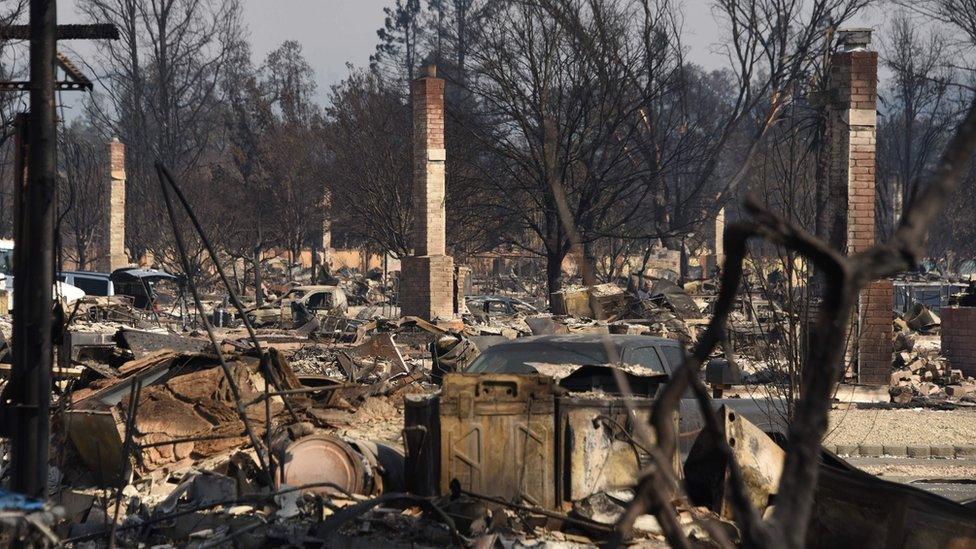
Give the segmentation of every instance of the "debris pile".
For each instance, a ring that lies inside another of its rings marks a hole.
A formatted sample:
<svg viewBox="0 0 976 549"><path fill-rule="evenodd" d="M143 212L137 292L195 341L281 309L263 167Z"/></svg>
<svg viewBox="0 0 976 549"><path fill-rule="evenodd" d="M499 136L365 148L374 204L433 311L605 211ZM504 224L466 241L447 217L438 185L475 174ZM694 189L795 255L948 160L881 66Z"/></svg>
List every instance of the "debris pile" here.
<svg viewBox="0 0 976 549"><path fill-rule="evenodd" d="M600 284L590 287L580 286L565 288L553 294L552 309L556 319L571 328L579 326L579 320L599 318L597 308L606 321L594 324L605 333L647 335L677 339L687 344L692 344L697 341L698 329L707 323L698 302L693 299L684 288L665 278L640 277L635 275L629 278L627 289L611 283Z"/></svg>
<svg viewBox="0 0 976 549"><path fill-rule="evenodd" d="M893 321L895 354L893 358L889 392L892 402L899 404L918 404L951 402L976 403L976 379L963 374L962 370L953 368L942 354L940 340L941 318L922 303L916 303L903 315L897 315Z"/></svg>
<svg viewBox="0 0 976 549"><path fill-rule="evenodd" d="M212 295L205 313L214 324L213 337L189 316L158 317L119 299L80 299L58 347L50 501L38 502L1 497L5 535L40 543L146 545L409 544L428 545L473 544L604 543L635 495L634 488L656 442L649 426L656 391L684 357L679 344L648 351L651 334L690 344L705 321L715 285L693 284L686 289L666 279L634 278L625 286L568 287L554 298L554 312L542 312L520 296L471 295L460 319L437 323L400 315L385 302L386 287L374 276L341 272L331 286L278 284L282 297L236 315L227 298ZM937 316L920 309L900 320L891 392L895 402L968 401L976 394L976 382L953 371L939 355ZM726 468L711 440L683 440L672 465L687 478L688 500L677 500L678 526L703 545L714 544L716 531L734 542L739 539L725 491ZM726 397L725 433L736 441L736 458L752 479L750 495L761 510L773 499L783 452L753 421L762 403ZM738 342L748 342L755 324L765 329L782 319L778 303L739 302ZM490 349L536 342L519 361L535 371L470 371L476 361L490 362ZM741 384L741 372L727 360L710 360L704 374L715 395ZM653 515L636 519L630 540L647 546L664 542L664 532ZM675 428L702 430L702 417L683 408L674 418ZM743 360L752 382L759 382L759 358ZM612 360L602 354L609 340L625 342ZM613 370L624 376L631 391L625 398ZM0 333L10 328L0 316ZM549 356L557 348L569 354Z"/></svg>

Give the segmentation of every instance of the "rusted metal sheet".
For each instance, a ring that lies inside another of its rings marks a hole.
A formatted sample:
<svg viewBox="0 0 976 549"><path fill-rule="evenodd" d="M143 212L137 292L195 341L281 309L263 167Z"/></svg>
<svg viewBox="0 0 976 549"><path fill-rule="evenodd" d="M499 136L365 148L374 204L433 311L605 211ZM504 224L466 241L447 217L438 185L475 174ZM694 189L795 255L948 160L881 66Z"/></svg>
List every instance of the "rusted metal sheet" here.
<svg viewBox="0 0 976 549"><path fill-rule="evenodd" d="M929 492L904 484L884 480L854 468L832 454L824 452L825 458L820 467L819 478L806 546L814 548L850 547L873 548L976 548L976 510Z"/></svg>
<svg viewBox="0 0 976 549"><path fill-rule="evenodd" d="M124 342L138 359L146 355L161 350L168 350L183 353L191 353L212 351L213 347L210 341L197 338L192 338L174 334L151 332L147 331L126 329L122 331L122 338Z"/></svg>
<svg viewBox="0 0 976 549"><path fill-rule="evenodd" d="M742 472L749 499L761 513L770 505L777 491L785 457L784 451L764 432L727 405L723 405L718 411L722 420L723 435L730 446ZM733 518L731 505L728 501L728 464L718 451L715 440L703 433L695 442L685 463L684 471L689 495L695 504L706 505L726 518Z"/></svg>
<svg viewBox="0 0 976 549"><path fill-rule="evenodd" d="M64 413L66 431L86 465L103 478L116 477L121 468L122 436L132 383L143 384L135 420L134 451L139 469L145 472L180 463L192 458L209 456L245 443L244 426L237 413L233 396L227 389L227 381L221 369L213 366L213 358L197 355L176 355L170 352L161 352L131 363L142 362L132 370L119 368L129 377L109 380L109 384L96 390L79 391L71 408ZM236 357L228 366L240 391L242 401L256 403L263 381L256 364L258 359L250 357ZM250 405L246 409L247 416L257 424L263 425L265 411L263 406ZM271 400L272 416L282 408L280 400Z"/></svg>
<svg viewBox="0 0 976 549"><path fill-rule="evenodd" d="M556 400L556 413L558 460L557 490L560 501L577 501L602 491L624 489L633 487L641 469L650 459L646 450L657 441L642 439L634 426L639 422L649 426L653 402L650 398L625 398L605 395L598 398L561 397ZM635 412L628 411L628 402ZM676 471L679 463L676 453Z"/></svg>
<svg viewBox="0 0 976 549"><path fill-rule="evenodd" d="M119 427L122 423L114 407L106 410L66 410L62 416L67 434L87 468L94 473L96 484L103 486L115 486L120 480L119 475L122 470L122 458L123 434Z"/></svg>
<svg viewBox="0 0 976 549"><path fill-rule="evenodd" d="M362 358L369 358L376 357L388 360L391 364L391 369L388 373L390 377L394 377L407 374L410 370L394 340L392 334L388 332L382 332L367 339L360 344L347 350L350 355Z"/></svg>
<svg viewBox="0 0 976 549"><path fill-rule="evenodd" d="M440 490L446 493L452 480L457 479L461 489L484 495L501 497L511 501L520 501L551 509L556 502L554 472L555 450L553 380L547 376L500 374L448 374L444 377L443 390L440 402L441 460Z"/></svg>

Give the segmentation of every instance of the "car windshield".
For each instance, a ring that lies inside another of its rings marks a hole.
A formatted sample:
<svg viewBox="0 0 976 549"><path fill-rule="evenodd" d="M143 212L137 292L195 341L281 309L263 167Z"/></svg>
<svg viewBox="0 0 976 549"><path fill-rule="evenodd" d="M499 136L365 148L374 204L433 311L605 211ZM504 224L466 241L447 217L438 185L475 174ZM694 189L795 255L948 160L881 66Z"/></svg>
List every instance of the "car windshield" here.
<svg viewBox="0 0 976 549"><path fill-rule="evenodd" d="M548 344L542 345L528 343L524 344L506 345L490 348L476 358L466 372L475 373L538 373L538 369L533 366L538 364L564 365L606 364L608 361L605 348L601 344L585 345L564 345L556 346Z"/></svg>
<svg viewBox="0 0 976 549"><path fill-rule="evenodd" d="M284 300L294 300L301 299L306 294L306 290L292 289L284 295L281 299Z"/></svg>
<svg viewBox="0 0 976 549"><path fill-rule="evenodd" d="M309 297L306 303L308 307L313 309L328 308L332 306L332 294L329 292L319 292Z"/></svg>
<svg viewBox="0 0 976 549"><path fill-rule="evenodd" d="M611 363L607 353L607 347L600 341L557 342L549 341L522 341L489 347L477 357L465 371L469 373L488 373L541 374L561 377L585 365L606 365ZM623 368L645 375L649 373L664 373L668 371L662 362L656 348L661 345L649 343L639 347L617 348L617 352L622 354L623 363L616 361ZM663 349L670 349L665 345Z"/></svg>
<svg viewBox="0 0 976 549"><path fill-rule="evenodd" d="M9 276L13 275L12 267L13 267L13 249L0 249L0 273Z"/></svg>

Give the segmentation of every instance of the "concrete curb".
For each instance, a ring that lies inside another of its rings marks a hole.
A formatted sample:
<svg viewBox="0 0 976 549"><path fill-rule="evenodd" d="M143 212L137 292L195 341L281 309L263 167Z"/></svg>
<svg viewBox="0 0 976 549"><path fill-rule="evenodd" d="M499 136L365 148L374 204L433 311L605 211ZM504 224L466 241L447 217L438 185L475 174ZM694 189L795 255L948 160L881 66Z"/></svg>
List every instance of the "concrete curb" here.
<svg viewBox="0 0 976 549"><path fill-rule="evenodd" d="M976 459L976 445L954 445L955 453L955 457L958 459Z"/></svg>
<svg viewBox="0 0 976 549"><path fill-rule="evenodd" d="M905 445L883 445L883 455L895 457L907 457L907 453L908 447Z"/></svg>
<svg viewBox="0 0 976 549"><path fill-rule="evenodd" d="M931 458L931 451L929 446L908 446L907 452L909 457L914 458Z"/></svg>
<svg viewBox="0 0 976 549"><path fill-rule="evenodd" d="M844 444L836 445L828 444L823 447L841 456L858 457L892 457L922 459L945 459L976 460L976 445L925 445L881 444Z"/></svg>
<svg viewBox="0 0 976 549"><path fill-rule="evenodd" d="M883 456L883 445L879 444L862 444L858 445L858 455L865 456Z"/></svg>

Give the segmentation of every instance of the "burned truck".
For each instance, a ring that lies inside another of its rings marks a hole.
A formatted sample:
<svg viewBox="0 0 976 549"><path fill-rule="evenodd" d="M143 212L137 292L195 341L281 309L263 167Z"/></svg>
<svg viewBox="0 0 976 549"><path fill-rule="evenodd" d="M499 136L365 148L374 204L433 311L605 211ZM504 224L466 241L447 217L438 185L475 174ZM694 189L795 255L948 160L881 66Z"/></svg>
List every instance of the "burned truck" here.
<svg viewBox="0 0 976 549"><path fill-rule="evenodd" d="M441 394L409 397L406 401L405 430L407 473L411 491L429 495L445 492L455 480L462 490L502 497L517 495L525 503L554 509L602 492L629 488L649 458L647 448L656 443L648 427L656 397L685 357L680 341L640 335L564 334L521 338L489 346L457 372L444 372ZM785 432L785 415L777 412L775 403L765 400L715 398L714 407L728 406L766 433L777 435ZM688 394L674 420L679 433L678 461L688 454L705 423L698 405ZM709 369L706 377L718 383L727 383L735 377L730 365ZM621 373L629 386L627 394L617 385Z"/></svg>

